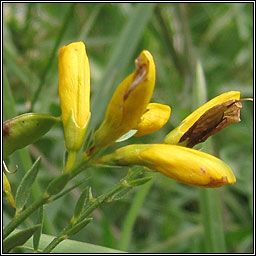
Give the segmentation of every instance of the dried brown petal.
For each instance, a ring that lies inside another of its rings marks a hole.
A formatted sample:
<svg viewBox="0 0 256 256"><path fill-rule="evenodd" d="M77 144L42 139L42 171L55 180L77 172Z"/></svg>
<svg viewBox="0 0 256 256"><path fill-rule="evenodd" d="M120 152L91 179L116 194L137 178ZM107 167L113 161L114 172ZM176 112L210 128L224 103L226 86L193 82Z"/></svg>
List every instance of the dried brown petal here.
<svg viewBox="0 0 256 256"><path fill-rule="evenodd" d="M180 143L187 140L187 147L192 147L197 144L205 141L207 138L221 130L230 124L235 123L240 121L240 110L242 106L241 100L230 100L226 102L215 106L210 109L203 114L194 124L181 138L179 142Z"/></svg>

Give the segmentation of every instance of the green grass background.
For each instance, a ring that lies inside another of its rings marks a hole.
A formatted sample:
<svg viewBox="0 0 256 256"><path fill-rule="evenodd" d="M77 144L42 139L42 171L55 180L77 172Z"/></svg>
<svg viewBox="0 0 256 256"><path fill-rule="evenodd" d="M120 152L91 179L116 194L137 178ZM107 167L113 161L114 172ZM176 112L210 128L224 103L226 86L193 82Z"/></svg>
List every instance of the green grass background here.
<svg viewBox="0 0 256 256"><path fill-rule="evenodd" d="M199 105L221 93L231 90L240 90L242 97L253 97L253 3L163 3L157 4L141 3L3 3L3 91L4 121L16 115L30 111L60 115L59 99L57 92L58 84L57 57L60 46L80 40L86 44L91 70L91 104L92 118L89 131L97 128L102 120L109 100L118 83L134 70L134 60L144 48L149 50L155 59L157 72L156 86L151 102L165 103L172 107L172 114L167 125L155 133L138 138L134 138L110 147L109 152L120 146L130 143L160 143L166 134ZM206 149L223 160L231 166L237 178L237 183L217 189L203 189L178 183L159 174L155 174L152 182L135 189L118 201L103 205L92 214L94 220L84 229L71 238L75 240L130 252L200 253L209 252L247 253L253 252L253 103L244 101L241 113L241 122L230 126L213 136ZM33 188L31 200L39 195L54 175L59 173L63 166L64 144L61 124L57 126L36 143L11 155L6 163L12 171L18 163L19 169L15 175L8 175L14 192L25 172L38 155L42 155L42 164L36 184ZM72 214L76 201L80 194L80 189L76 189L67 196L45 207L44 234L55 235L66 226ZM88 183L96 197L100 195L126 174L127 169L91 168L81 175L89 178ZM4 200L4 224L9 222L13 214L11 207ZM202 71L196 77L197 63L201 63ZM33 223L33 216L24 223L24 227ZM24 252L24 248L17 251Z"/></svg>

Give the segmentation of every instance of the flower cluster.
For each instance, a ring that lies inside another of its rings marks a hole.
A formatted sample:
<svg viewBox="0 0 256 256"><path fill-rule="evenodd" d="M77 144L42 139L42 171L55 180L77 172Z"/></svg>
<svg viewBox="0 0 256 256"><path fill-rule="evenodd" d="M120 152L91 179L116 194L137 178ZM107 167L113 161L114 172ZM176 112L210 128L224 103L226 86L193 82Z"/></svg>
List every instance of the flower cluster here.
<svg viewBox="0 0 256 256"><path fill-rule="evenodd" d="M133 144L118 149L114 152L96 159L97 163L113 163L117 165L142 165L165 175L180 182L205 187L217 187L227 184L235 183L236 179L230 167L221 160L211 155L191 148L195 145L204 141L210 136L232 123L240 121L240 111L242 107L239 91L231 91L222 94L211 100L196 110L186 118L164 138L163 143L157 144ZM89 157L114 143L122 136L132 130L135 136L142 136L155 131L164 126L169 119L172 109L167 105L156 103L150 103L155 85L156 70L154 60L149 51L143 50L135 61L135 70L119 84L112 97L107 108L104 120L94 134L93 144L85 154ZM64 131L65 143L68 154L72 156L68 160L66 172L70 169L75 162L76 154L82 146L86 130L90 117L90 70L84 42L75 42L61 48L59 54L59 91Z"/></svg>

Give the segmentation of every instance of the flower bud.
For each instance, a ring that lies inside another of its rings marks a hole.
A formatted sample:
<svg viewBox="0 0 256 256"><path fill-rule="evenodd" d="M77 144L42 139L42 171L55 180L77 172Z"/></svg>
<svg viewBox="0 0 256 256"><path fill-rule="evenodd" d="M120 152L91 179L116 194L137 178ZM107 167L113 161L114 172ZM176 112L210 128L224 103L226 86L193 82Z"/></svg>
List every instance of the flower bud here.
<svg viewBox="0 0 256 256"><path fill-rule="evenodd" d="M118 149L112 154L103 156L100 160L100 162L111 162L120 165L142 165L159 172L177 181L188 184L199 186L212 188L215 187L219 187L226 184L232 184L236 182L236 179L230 167L223 161L209 154L197 150L175 145L157 144L134 144Z"/></svg>
<svg viewBox="0 0 256 256"><path fill-rule="evenodd" d="M153 58L149 52L144 49L136 60L135 59L136 70L121 82L115 91L111 99L106 112L105 119L95 134L95 147L104 147L112 143L124 134L136 126L147 107L152 96L155 84L155 66Z"/></svg>
<svg viewBox="0 0 256 256"><path fill-rule="evenodd" d="M144 114L141 117L139 122L136 127L132 128L136 130L138 130L137 131L134 136L138 136L137 137L152 133L158 130L164 126L169 119L171 112L171 108L167 105L156 103L149 103Z"/></svg>
<svg viewBox="0 0 256 256"><path fill-rule="evenodd" d="M197 144L205 141L209 137L229 125L240 121L240 110L242 106L240 98L240 91L231 91L222 94L214 98L203 105L197 109L193 112L187 117L173 130L164 138L164 143L169 144L177 144L189 147L192 147Z"/></svg>
<svg viewBox="0 0 256 256"><path fill-rule="evenodd" d="M64 129L65 144L68 151L78 151L82 145L87 127L90 117L90 72L89 63L86 52L85 46L83 42L75 42L61 48L59 52L58 64L59 78L59 93L62 116L63 127Z"/></svg>

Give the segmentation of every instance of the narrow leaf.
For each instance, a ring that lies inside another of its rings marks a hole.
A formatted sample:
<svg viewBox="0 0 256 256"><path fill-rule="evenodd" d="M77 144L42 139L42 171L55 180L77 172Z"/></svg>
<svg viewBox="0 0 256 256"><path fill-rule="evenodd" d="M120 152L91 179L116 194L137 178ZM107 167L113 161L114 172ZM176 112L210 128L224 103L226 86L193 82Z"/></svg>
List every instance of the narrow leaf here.
<svg viewBox="0 0 256 256"><path fill-rule="evenodd" d="M92 221L93 218L86 218L84 219L78 223L73 226L74 227L70 229L70 230L65 234L69 237L77 233L88 224Z"/></svg>
<svg viewBox="0 0 256 256"><path fill-rule="evenodd" d="M55 248L53 249L52 253L59 253L57 254L65 253L63 254L72 253L72 254L79 253L89 253L87 254L97 253L106 254L106 253L110 254L117 253L124 253L124 252L110 248L104 247L98 245L87 243L77 241L68 239L67 239L61 243ZM39 245L39 252L40 252L56 237L50 235L42 234ZM33 251L33 248L32 239L29 239L25 244L27 250ZM17 233L17 230L14 230L13 233Z"/></svg>
<svg viewBox="0 0 256 256"><path fill-rule="evenodd" d="M82 193L81 194L77 202L75 209L74 214L72 219L75 220L79 217L84 208L88 201L89 197L89 187L86 187Z"/></svg>
<svg viewBox="0 0 256 256"><path fill-rule="evenodd" d="M194 83L194 88L193 92L194 96L194 108L196 108L205 103L207 98L207 94L206 83L205 79L204 72L201 62L198 60L197 59L196 67L196 71Z"/></svg>
<svg viewBox="0 0 256 256"><path fill-rule="evenodd" d="M38 210L37 213L37 217L36 224L40 224L41 225L40 228L38 228L34 234L33 238L33 242L34 250L36 253L38 250L39 243L42 231L43 221L43 214L44 210L42 205Z"/></svg>
<svg viewBox="0 0 256 256"><path fill-rule="evenodd" d="M151 178L153 177L143 177L145 178L141 178L130 181L127 183L131 186L139 186L144 184L153 179Z"/></svg>
<svg viewBox="0 0 256 256"><path fill-rule="evenodd" d="M17 189L15 200L16 206L16 215L20 213L25 205L29 196L31 191L31 187L35 180L37 176L39 170L40 160L40 156L34 163L28 172L26 173Z"/></svg>
<svg viewBox="0 0 256 256"><path fill-rule="evenodd" d="M60 192L64 188L68 181L70 176L70 173L66 173L61 175L53 179L47 188L46 194L47 192L50 195L55 195Z"/></svg>
<svg viewBox="0 0 256 256"><path fill-rule="evenodd" d="M38 229L42 226L40 225L37 225L33 226L17 233L7 238L3 241L3 252L6 253L7 253L12 249L18 246L23 245Z"/></svg>
<svg viewBox="0 0 256 256"><path fill-rule="evenodd" d="M87 181L89 179L85 179L75 184L69 188L63 191L53 198L52 197L51 201L54 201L60 198L61 197L65 196L67 194L71 191Z"/></svg>

